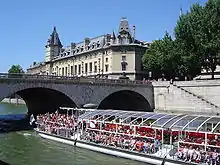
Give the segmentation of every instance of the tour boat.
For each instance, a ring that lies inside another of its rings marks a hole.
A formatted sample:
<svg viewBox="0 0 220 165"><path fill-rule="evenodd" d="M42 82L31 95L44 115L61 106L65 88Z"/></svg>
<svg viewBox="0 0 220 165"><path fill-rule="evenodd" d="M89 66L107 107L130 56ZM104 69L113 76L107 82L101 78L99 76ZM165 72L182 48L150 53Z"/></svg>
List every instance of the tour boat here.
<svg viewBox="0 0 220 165"><path fill-rule="evenodd" d="M167 114L148 112L127 111L117 110L84 109L64 108L60 107L60 110L65 110L67 113L62 114L58 112L51 114L38 115L36 123L38 127L35 129L42 138L52 140L102 153L135 160L157 165L160 164L168 165L195 164L211 163L216 164L220 162L220 116L198 116L182 114ZM73 111L70 115L69 111Z"/></svg>

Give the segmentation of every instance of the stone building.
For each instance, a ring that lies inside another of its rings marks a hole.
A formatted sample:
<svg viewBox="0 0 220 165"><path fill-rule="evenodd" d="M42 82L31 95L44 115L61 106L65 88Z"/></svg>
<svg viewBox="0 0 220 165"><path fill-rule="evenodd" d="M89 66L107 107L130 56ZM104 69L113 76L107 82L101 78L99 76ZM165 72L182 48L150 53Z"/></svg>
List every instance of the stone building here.
<svg viewBox="0 0 220 165"><path fill-rule="evenodd" d="M85 38L83 42L77 43L71 43L67 48L63 48L63 47L56 29L56 27L54 27L53 31L49 38L45 47L45 58L43 62L38 63L34 62L27 70L27 73L32 74L44 74L60 76L73 76L96 77L103 78L116 79L120 78L122 75L127 77L132 80L141 80L146 76L146 72L143 71L142 62L142 57L149 45L149 43L142 41L138 41L135 37L135 26L133 26L131 31L127 18L123 17L120 22L119 29L116 35L114 31L110 34L103 35L93 38Z"/></svg>

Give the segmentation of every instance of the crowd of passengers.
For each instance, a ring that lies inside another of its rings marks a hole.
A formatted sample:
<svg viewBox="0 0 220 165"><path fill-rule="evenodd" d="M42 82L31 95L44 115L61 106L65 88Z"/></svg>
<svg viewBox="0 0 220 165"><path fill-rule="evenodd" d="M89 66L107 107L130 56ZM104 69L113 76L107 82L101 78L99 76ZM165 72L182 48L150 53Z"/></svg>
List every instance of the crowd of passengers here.
<svg viewBox="0 0 220 165"><path fill-rule="evenodd" d="M37 120L38 128L42 129L41 130L49 133L58 134L58 130L63 129L68 129L72 131L72 130L76 129L77 121L76 117L72 115L65 114L61 114L57 112L55 113L48 114L50 113L45 114L41 114L37 116Z"/></svg>
<svg viewBox="0 0 220 165"><path fill-rule="evenodd" d="M185 138L182 138L181 141L200 144L205 144L205 135L204 133L190 132L186 132L185 134ZM220 146L220 136L216 134L207 134L207 145Z"/></svg>
<svg viewBox="0 0 220 165"><path fill-rule="evenodd" d="M218 149L214 148L207 147L207 148L206 152L203 146L189 145L185 144L181 144L179 151L174 155L179 159L184 160L182 161L187 161L197 163L205 163L209 165L220 165L220 153Z"/></svg>
<svg viewBox="0 0 220 165"><path fill-rule="evenodd" d="M162 135L161 131L157 130L155 131L154 129L150 128L134 126L118 124L105 123L105 124L100 123L96 123L94 129L100 129L100 128L105 131L121 133L122 134L131 135L135 134L142 137L155 138L159 140L162 140ZM88 125L87 127L89 127Z"/></svg>
<svg viewBox="0 0 220 165"><path fill-rule="evenodd" d="M81 136L81 139L84 140L91 142L108 146L117 147L117 148L126 149L139 152L146 153L150 154L155 153L161 149L161 142L158 140L142 138L138 137L134 137L126 135L121 135L112 133L96 131L87 129Z"/></svg>

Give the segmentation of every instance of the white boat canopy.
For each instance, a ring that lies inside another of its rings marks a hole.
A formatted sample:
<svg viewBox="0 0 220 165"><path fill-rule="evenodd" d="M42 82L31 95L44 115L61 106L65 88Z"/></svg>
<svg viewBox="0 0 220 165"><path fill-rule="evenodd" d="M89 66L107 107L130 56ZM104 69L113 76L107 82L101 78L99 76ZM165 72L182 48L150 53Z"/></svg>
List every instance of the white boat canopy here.
<svg viewBox="0 0 220 165"><path fill-rule="evenodd" d="M143 127L148 127L158 129L162 129L164 130L169 129L173 131L180 131L203 132L208 132L213 133L218 129L220 129L220 116L206 116L200 115L178 114L166 114L151 112L126 111L118 110L112 110L90 109L73 109L75 110L84 112L83 114L79 116L79 120L87 120L93 121L93 120L98 122L109 123L125 125L131 125ZM210 131L207 131L207 128L210 128Z"/></svg>

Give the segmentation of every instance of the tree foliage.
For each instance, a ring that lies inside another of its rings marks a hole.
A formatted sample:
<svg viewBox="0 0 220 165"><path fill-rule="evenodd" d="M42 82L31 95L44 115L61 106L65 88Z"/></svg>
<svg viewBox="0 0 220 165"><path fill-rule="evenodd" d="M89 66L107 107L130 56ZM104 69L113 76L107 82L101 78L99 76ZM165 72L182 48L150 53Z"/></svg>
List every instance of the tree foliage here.
<svg viewBox="0 0 220 165"><path fill-rule="evenodd" d="M174 29L175 40L173 40L167 32L163 38L159 40L154 41L150 47L146 52L143 58L144 67L149 71L153 71L153 75L162 76L162 72L166 78L173 77L177 77L181 78L186 76L190 77L190 76L194 77L200 73L202 69L206 69L212 72L212 78L214 78L214 73L216 66L220 64L220 58L219 54L220 50L220 0L208 0L208 2L203 6L197 3L192 5L189 11L181 14L178 20Z"/></svg>
<svg viewBox="0 0 220 165"><path fill-rule="evenodd" d="M166 32L163 38L162 39L153 41L153 42L150 47L150 49L148 49L143 57L143 63L146 70L151 71L153 72L153 76L154 78L158 78L162 76L169 79L176 75L176 70L177 64L179 61L178 54L175 53L174 46L175 42L173 41L171 36Z"/></svg>
<svg viewBox="0 0 220 165"><path fill-rule="evenodd" d="M24 73L24 71L20 65L12 65L10 69L8 71L9 74L13 74L18 73L16 74L23 73Z"/></svg>

